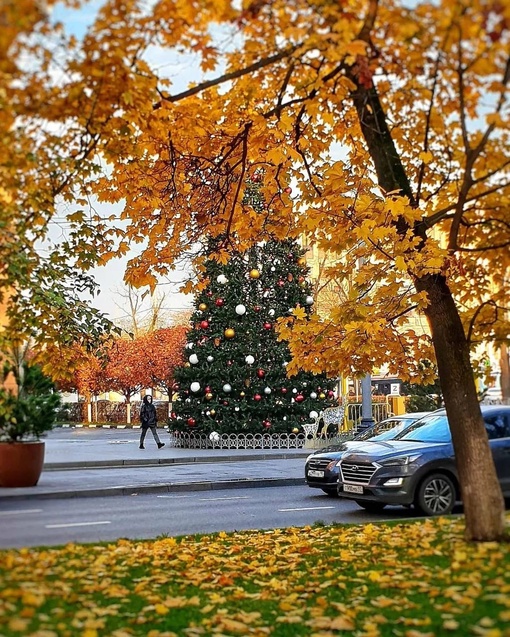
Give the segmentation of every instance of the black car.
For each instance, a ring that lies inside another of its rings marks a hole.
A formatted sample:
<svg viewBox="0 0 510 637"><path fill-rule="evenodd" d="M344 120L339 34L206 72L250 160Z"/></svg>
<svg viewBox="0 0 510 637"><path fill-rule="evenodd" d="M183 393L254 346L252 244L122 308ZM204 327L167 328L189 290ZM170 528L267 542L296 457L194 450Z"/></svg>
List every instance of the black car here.
<svg viewBox="0 0 510 637"><path fill-rule="evenodd" d="M373 439L383 440L390 439L414 422L430 412L417 412L398 415L383 420L355 436L350 440L323 448L309 455L305 463L305 479L309 487L322 489L328 495L334 497L338 496L337 487L339 472L337 463L343 453L355 442Z"/></svg>
<svg viewBox="0 0 510 637"><path fill-rule="evenodd" d="M358 505L372 512L381 511L387 504L412 505L421 513L427 516L449 514L460 497L459 482L449 424L445 410L438 410L416 422L392 440L361 442L344 453L339 462L338 495L343 498L354 499ZM481 408L498 477L504 496L510 498L510 406L497 405L489 406L482 405Z"/></svg>

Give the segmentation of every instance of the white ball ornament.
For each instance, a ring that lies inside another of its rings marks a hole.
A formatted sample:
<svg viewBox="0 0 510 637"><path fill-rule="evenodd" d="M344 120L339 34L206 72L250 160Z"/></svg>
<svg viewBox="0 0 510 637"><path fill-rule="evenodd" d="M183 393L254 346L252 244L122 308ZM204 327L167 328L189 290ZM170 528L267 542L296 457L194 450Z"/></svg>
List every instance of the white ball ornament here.
<svg viewBox="0 0 510 637"><path fill-rule="evenodd" d="M275 311L274 309L270 309L268 313L271 317L275 315Z"/></svg>
<svg viewBox="0 0 510 637"><path fill-rule="evenodd" d="M219 441L221 437L219 433L215 431L214 431L210 433L209 438L211 442L217 442Z"/></svg>
<svg viewBox="0 0 510 637"><path fill-rule="evenodd" d="M234 409L237 413L240 409L237 405Z"/></svg>
<svg viewBox="0 0 510 637"><path fill-rule="evenodd" d="M318 416L318 412L314 411L311 411L309 414L310 419L316 419Z"/></svg>
<svg viewBox="0 0 510 637"><path fill-rule="evenodd" d="M212 361L213 363L214 357L210 355L209 355L207 358L207 362L211 363Z"/></svg>
<svg viewBox="0 0 510 637"><path fill-rule="evenodd" d="M199 360L197 355L196 354L192 354L188 359L191 364L194 365L198 364Z"/></svg>
<svg viewBox="0 0 510 637"><path fill-rule="evenodd" d="M196 382L192 382L190 386L191 391L195 393L199 391L200 391L200 383L195 381Z"/></svg>
<svg viewBox="0 0 510 637"><path fill-rule="evenodd" d="M271 388L269 387L265 387L264 392L267 395L271 394Z"/></svg>
<svg viewBox="0 0 510 637"><path fill-rule="evenodd" d="M245 314L246 312L246 308L243 304L239 304L235 307L235 311L237 315L241 316Z"/></svg>
<svg viewBox="0 0 510 637"><path fill-rule="evenodd" d="M252 355L248 355L245 357L245 361L248 365L252 365L255 361L254 357Z"/></svg>
<svg viewBox="0 0 510 637"><path fill-rule="evenodd" d="M223 385L223 391L226 393L230 393L232 388L230 384L227 383Z"/></svg>
<svg viewBox="0 0 510 637"><path fill-rule="evenodd" d="M312 392L311 391L310 396L312 399L316 399L317 398L317 394L316 392Z"/></svg>
<svg viewBox="0 0 510 637"><path fill-rule="evenodd" d="M187 343L185 347L187 348L185 349L193 349L194 345L192 342L188 342L190 343Z"/></svg>
<svg viewBox="0 0 510 637"><path fill-rule="evenodd" d="M314 302L314 300L312 296L307 296L305 300L305 303L308 305L312 305Z"/></svg>
<svg viewBox="0 0 510 637"><path fill-rule="evenodd" d="M216 279L219 284L226 284L228 281L227 277L223 274L221 274Z"/></svg>
<svg viewBox="0 0 510 637"><path fill-rule="evenodd" d="M297 393L297 389L295 388L293 388L292 391L295 395Z"/></svg>

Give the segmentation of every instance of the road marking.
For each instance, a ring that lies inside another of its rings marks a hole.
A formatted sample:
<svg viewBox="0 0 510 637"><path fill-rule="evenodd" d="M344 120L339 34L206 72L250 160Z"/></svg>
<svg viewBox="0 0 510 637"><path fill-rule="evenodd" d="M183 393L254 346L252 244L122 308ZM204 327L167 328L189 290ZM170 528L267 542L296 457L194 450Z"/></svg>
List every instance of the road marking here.
<svg viewBox="0 0 510 637"><path fill-rule="evenodd" d="M200 501L207 501L228 500L232 500L249 499L249 496L235 496L231 497L226 497L206 498L199 498Z"/></svg>
<svg viewBox="0 0 510 637"><path fill-rule="evenodd" d="M28 509L24 510L18 510L4 511L0 511L0 515L13 515L29 513L37 513L42 511L42 509Z"/></svg>
<svg viewBox="0 0 510 637"><path fill-rule="evenodd" d="M189 495L158 495L155 497L160 498L168 498L172 499L187 498L193 497Z"/></svg>
<svg viewBox="0 0 510 637"><path fill-rule="evenodd" d="M45 528L51 529L52 528L57 529L55 528L60 528L77 527L82 526L103 525L110 524L110 521L95 521L91 522L72 523L58 524L53 524L45 525Z"/></svg>
<svg viewBox="0 0 510 637"><path fill-rule="evenodd" d="M300 511L315 510L332 509L336 507L332 506L321 506L319 507L310 507L294 508L278 509L279 512L285 512Z"/></svg>

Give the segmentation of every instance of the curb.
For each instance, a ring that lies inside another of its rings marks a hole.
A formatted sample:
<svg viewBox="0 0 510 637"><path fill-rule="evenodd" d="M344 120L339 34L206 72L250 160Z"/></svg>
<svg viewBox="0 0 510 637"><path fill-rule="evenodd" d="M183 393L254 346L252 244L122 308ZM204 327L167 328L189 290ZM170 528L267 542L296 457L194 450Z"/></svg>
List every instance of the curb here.
<svg viewBox="0 0 510 637"><path fill-rule="evenodd" d="M114 496L135 496L141 494L148 494L211 491L241 488L258 488L286 486L306 485L305 479L301 478L294 478L240 479L223 480L212 482L206 481L190 483L175 483L144 485L136 487L124 486L120 485L111 487L84 490L45 492L44 491L25 494L15 494L2 496L0 499L7 501L38 500L80 498Z"/></svg>
<svg viewBox="0 0 510 637"><path fill-rule="evenodd" d="M307 450L302 453L295 453L252 454L244 456L234 455L210 456L200 456L169 458L128 459L60 462L54 462L44 463L43 471L50 471L69 470L83 468L90 469L134 467L174 465L183 465L199 463L204 463L257 461L276 460L299 459L304 458L311 453Z"/></svg>

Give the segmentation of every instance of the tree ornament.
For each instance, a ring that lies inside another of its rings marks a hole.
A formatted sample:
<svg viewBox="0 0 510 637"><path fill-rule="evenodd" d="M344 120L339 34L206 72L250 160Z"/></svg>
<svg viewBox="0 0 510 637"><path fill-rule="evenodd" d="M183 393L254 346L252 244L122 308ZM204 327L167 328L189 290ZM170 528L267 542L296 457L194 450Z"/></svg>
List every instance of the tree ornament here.
<svg viewBox="0 0 510 637"><path fill-rule="evenodd" d="M258 378L262 378L261 379L265 377L265 371L262 369L258 369L256 373Z"/></svg>
<svg viewBox="0 0 510 637"><path fill-rule="evenodd" d="M264 420L262 424L263 424L264 428L269 429L271 426L271 422L268 420Z"/></svg>
<svg viewBox="0 0 510 637"><path fill-rule="evenodd" d="M207 310L208 306L204 303L201 303L199 306L199 310L203 312Z"/></svg>
<svg viewBox="0 0 510 637"><path fill-rule="evenodd" d="M223 274L220 274L216 279L218 283L223 285L227 283L228 281L227 277Z"/></svg>
<svg viewBox="0 0 510 637"><path fill-rule="evenodd" d="M335 395L333 390L328 390L327 395L329 398L333 398L334 396Z"/></svg>
<svg viewBox="0 0 510 637"><path fill-rule="evenodd" d="M220 434L218 432L214 431L210 433L209 438L211 442L218 442L221 438Z"/></svg>
<svg viewBox="0 0 510 637"><path fill-rule="evenodd" d="M299 403L303 402L305 398L304 397L302 394L297 394L295 399L297 403Z"/></svg>
<svg viewBox="0 0 510 637"><path fill-rule="evenodd" d="M193 418L191 417L187 419L187 422L188 426L193 427L196 425L196 420Z"/></svg>
<svg viewBox="0 0 510 637"><path fill-rule="evenodd" d="M297 263L299 266L303 267L307 265L307 261L305 257L300 257L299 259L298 257Z"/></svg>
<svg viewBox="0 0 510 637"><path fill-rule="evenodd" d="M324 399L326 396L322 391L319 395L320 400L321 399Z"/></svg>
<svg viewBox="0 0 510 637"><path fill-rule="evenodd" d="M223 405L226 406L230 405L229 404L229 403L226 399L224 402L223 400Z"/></svg>
<svg viewBox="0 0 510 637"><path fill-rule="evenodd" d="M237 315L241 316L245 314L246 312L246 308L243 304L239 304L235 307L235 311Z"/></svg>
<svg viewBox="0 0 510 637"><path fill-rule="evenodd" d="M209 326L209 322L206 320L204 320L200 322L200 327L203 329L207 329Z"/></svg>
<svg viewBox="0 0 510 637"><path fill-rule="evenodd" d="M231 328L227 328L224 332L224 336L228 339L231 339L235 337L235 330Z"/></svg>
<svg viewBox="0 0 510 637"><path fill-rule="evenodd" d="M272 266L271 269L272 272L276 271L276 267L274 266Z"/></svg>
<svg viewBox="0 0 510 637"><path fill-rule="evenodd" d="M233 361L232 360L228 360L227 362L227 366L231 366L233 365Z"/></svg>
<svg viewBox="0 0 510 637"><path fill-rule="evenodd" d="M205 394L205 399L209 401L210 400L213 398L213 394L210 392Z"/></svg>
<svg viewBox="0 0 510 637"><path fill-rule="evenodd" d="M288 389L284 387L283 388L282 386L281 391L282 394L286 394L288 391Z"/></svg>
<svg viewBox="0 0 510 637"><path fill-rule="evenodd" d="M312 410L309 414L309 418L313 420L315 420L318 416L318 412L314 410Z"/></svg>
<svg viewBox="0 0 510 637"><path fill-rule="evenodd" d="M244 398L246 395L244 391L241 391L239 395L240 395L241 398Z"/></svg>
<svg viewBox="0 0 510 637"><path fill-rule="evenodd" d="M211 392L211 388L210 386L206 386L204 389L205 393L207 393Z"/></svg>
<svg viewBox="0 0 510 637"><path fill-rule="evenodd" d="M309 296L306 297L305 302L307 305L311 305L315 302L314 301L313 297L309 295Z"/></svg>
<svg viewBox="0 0 510 637"><path fill-rule="evenodd" d="M239 410L240 412L240 408L237 406L235 406L234 411L238 412Z"/></svg>
<svg viewBox="0 0 510 637"><path fill-rule="evenodd" d="M274 309L270 309L268 313L271 317L275 315L275 311Z"/></svg>
<svg viewBox="0 0 510 637"><path fill-rule="evenodd" d="M271 393L271 388L269 387L265 387L264 392L266 395L270 395Z"/></svg>
<svg viewBox="0 0 510 637"><path fill-rule="evenodd" d="M223 391L226 393L230 393L232 389L231 385L227 383L226 382L223 386Z"/></svg>
<svg viewBox="0 0 510 637"><path fill-rule="evenodd" d="M296 434L299 433L299 429L296 427L295 426L292 430L292 433Z"/></svg>
<svg viewBox="0 0 510 637"><path fill-rule="evenodd" d="M270 322L266 322L263 324L263 328L266 330L271 330L272 328L272 324Z"/></svg>
<svg viewBox="0 0 510 637"><path fill-rule="evenodd" d="M190 363L188 362L187 362L183 365L186 367L190 367Z"/></svg>
<svg viewBox="0 0 510 637"><path fill-rule="evenodd" d="M255 394L253 398L254 398L254 400L258 402L259 401L263 398L262 397L260 394Z"/></svg>
<svg viewBox="0 0 510 637"><path fill-rule="evenodd" d="M222 298L218 298L217 300L216 298L215 305L218 307L222 307L224 304L224 299Z"/></svg>
<svg viewBox="0 0 510 637"><path fill-rule="evenodd" d="M255 307L253 308L255 312L260 312L261 308L260 306L256 305L257 306L253 306Z"/></svg>
<svg viewBox="0 0 510 637"><path fill-rule="evenodd" d="M307 287L307 283L304 279L299 285L302 289L305 289Z"/></svg>
<svg viewBox="0 0 510 637"><path fill-rule="evenodd" d="M245 362L249 365L251 365L255 362L255 358L251 355L247 355L245 358Z"/></svg>
<svg viewBox="0 0 510 637"><path fill-rule="evenodd" d="M198 364L199 360L197 355L195 354L193 354L189 356L189 359L188 359L191 364L194 365Z"/></svg>
<svg viewBox="0 0 510 637"><path fill-rule="evenodd" d="M298 392L299 391L295 388L293 388L292 391L292 393L297 394Z"/></svg>
<svg viewBox="0 0 510 637"><path fill-rule="evenodd" d="M312 399L316 399L317 398L317 394L316 392L312 392L311 391L310 396Z"/></svg>
<svg viewBox="0 0 510 637"><path fill-rule="evenodd" d="M245 379L244 383L245 387L250 387L251 383L250 379Z"/></svg>
<svg viewBox="0 0 510 637"><path fill-rule="evenodd" d="M194 345L192 342L190 342L186 344L185 348L188 349L193 349Z"/></svg>
<svg viewBox="0 0 510 637"><path fill-rule="evenodd" d="M212 361L213 363L214 357L210 355L209 355L207 358L207 362L211 363Z"/></svg>
<svg viewBox="0 0 510 637"><path fill-rule="evenodd" d="M285 285L285 281L281 279L279 280L278 280L277 284L279 287L283 287Z"/></svg>
<svg viewBox="0 0 510 637"><path fill-rule="evenodd" d="M254 268L249 273L249 277L252 279L259 279L260 275L260 271L259 270Z"/></svg>
<svg viewBox="0 0 510 637"><path fill-rule="evenodd" d="M209 290L209 291L206 292L206 294L208 297L212 297L213 296L213 292Z"/></svg>
<svg viewBox="0 0 510 637"><path fill-rule="evenodd" d="M211 409L210 411L210 415L213 416L217 415L216 414L216 413L215 409Z"/></svg>
<svg viewBox="0 0 510 637"><path fill-rule="evenodd" d="M199 391L201 387L199 382L195 381L196 382L192 382L190 386L191 391L195 393Z"/></svg>

